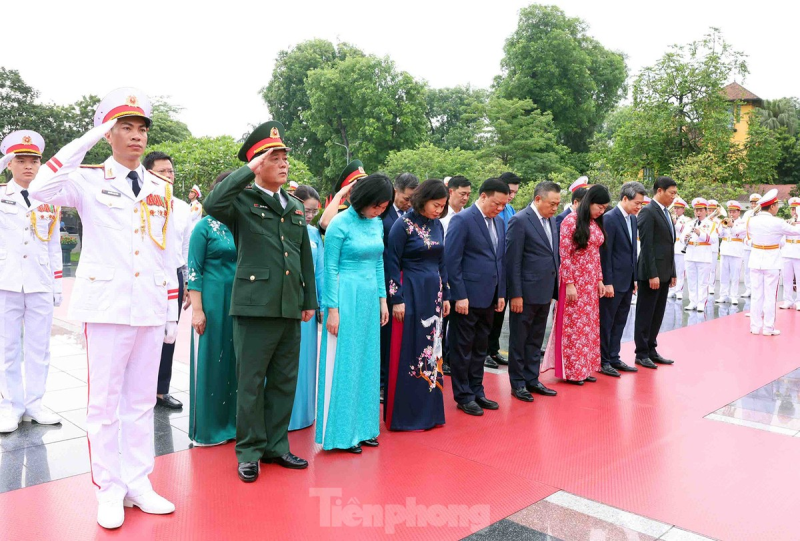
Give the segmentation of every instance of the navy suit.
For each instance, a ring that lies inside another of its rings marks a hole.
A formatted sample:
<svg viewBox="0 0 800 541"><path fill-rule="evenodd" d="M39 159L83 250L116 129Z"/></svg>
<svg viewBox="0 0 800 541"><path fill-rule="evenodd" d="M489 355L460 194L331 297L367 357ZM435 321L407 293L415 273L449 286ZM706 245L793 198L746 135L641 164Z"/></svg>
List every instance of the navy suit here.
<svg viewBox="0 0 800 541"><path fill-rule="evenodd" d="M571 203L564 211L556 216L556 225L559 230L562 222L572 211L572 208Z"/></svg>
<svg viewBox="0 0 800 541"><path fill-rule="evenodd" d="M620 349L623 332L628 318L634 286L637 280L637 240L638 233L636 216L630 214L628 218L631 228L630 233L621 209L617 207L603 215L603 226L605 234L605 244L600 253L604 284L614 286L614 298L602 297L600 301L600 319L601 363L620 366Z"/></svg>
<svg viewBox="0 0 800 541"><path fill-rule="evenodd" d="M493 246L487 224L476 203L453 217L448 228L445 244L445 258L453 306L451 312L450 359L451 375L454 397L457 403L464 404L485 396L482 382L484 373L483 364L487 353L488 339L498 298L506 298L506 284L504 267L505 233L503 220L496 217L492 220L497 237L497 248ZM469 311L467 315L457 314L454 302L465 299L469 300Z"/></svg>
<svg viewBox="0 0 800 541"><path fill-rule="evenodd" d="M392 322L394 318L390 315L389 322L385 325L381 327L380 336L380 387L384 388L388 379L388 371L392 330ZM384 274L386 290L388 292L389 288L388 283L388 265L387 265L389 233L393 225L399 216L393 203L391 202L387 212L382 220L384 232L383 241L384 239Z"/></svg>
<svg viewBox="0 0 800 541"><path fill-rule="evenodd" d="M551 233L552 245L549 241L541 219L529 205L510 219L506 241L506 274L509 299L523 298L523 313L510 312L509 329L509 378L513 390L534 385L538 382L542 346L551 303L558 296L559 242L559 231L554 218L545 219Z"/></svg>

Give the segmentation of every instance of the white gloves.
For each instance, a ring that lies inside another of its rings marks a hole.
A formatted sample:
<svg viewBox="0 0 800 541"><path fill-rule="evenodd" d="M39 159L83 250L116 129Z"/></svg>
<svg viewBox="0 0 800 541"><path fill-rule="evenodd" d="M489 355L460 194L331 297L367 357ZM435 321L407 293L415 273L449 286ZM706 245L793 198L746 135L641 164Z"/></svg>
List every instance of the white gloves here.
<svg viewBox="0 0 800 541"><path fill-rule="evenodd" d="M6 155L1 159L0 160L0 173L2 173L6 168L11 161L12 161L16 154L14 152L10 152L10 153Z"/></svg>
<svg viewBox="0 0 800 541"><path fill-rule="evenodd" d="M178 322L168 321L165 328L165 336L163 342L167 344L173 344L176 342L178 331Z"/></svg>
<svg viewBox="0 0 800 541"><path fill-rule="evenodd" d="M62 293L54 293L54 306L56 307L60 307L62 303L63 297Z"/></svg>

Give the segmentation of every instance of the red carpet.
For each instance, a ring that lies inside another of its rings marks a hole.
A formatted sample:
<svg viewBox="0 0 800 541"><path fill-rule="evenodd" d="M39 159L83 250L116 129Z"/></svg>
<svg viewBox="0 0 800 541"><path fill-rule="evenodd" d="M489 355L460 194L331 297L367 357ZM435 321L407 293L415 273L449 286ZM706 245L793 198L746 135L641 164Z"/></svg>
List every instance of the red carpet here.
<svg viewBox="0 0 800 541"><path fill-rule="evenodd" d="M456 410L447 385L447 426L425 433L382 433L379 449L366 448L361 456L323 453L313 444L312 428L291 435L293 453L311 459L308 471L291 471L267 465L256 484L244 485L236 476L233 446L195 449L158 458L153 485L178 506L174 516L154 517L127 509L125 525L117 532L103 532L95 523L96 504L88 474L0 495L0 518L4 538L19 540L108 538L129 539L181 539L284 538L378 539L391 534L398 539L457 539L522 509L559 489L718 539L796 539L797 488L800 484L800 439L703 419L709 413L800 366L794 354L800 345L800 313L779 313L779 327L784 333L776 338L749 335L747 319L740 314L663 334L659 350L677 364L614 379L599 375L597 383L577 387L552 381L552 371L542 381L560 392L557 398L538 397L532 405L511 399L506 376L486 375L487 397L500 401L501 409L473 419ZM428 509L421 516L436 525L403 520L407 497ZM341 489L341 495L326 506L309 489ZM623 348L624 358L632 360L632 343Z"/></svg>

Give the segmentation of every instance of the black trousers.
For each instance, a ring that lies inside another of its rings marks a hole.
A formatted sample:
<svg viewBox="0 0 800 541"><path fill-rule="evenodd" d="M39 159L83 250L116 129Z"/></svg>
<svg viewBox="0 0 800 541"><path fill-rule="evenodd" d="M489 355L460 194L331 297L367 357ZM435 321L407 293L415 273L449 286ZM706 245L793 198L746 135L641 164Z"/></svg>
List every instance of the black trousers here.
<svg viewBox="0 0 800 541"><path fill-rule="evenodd" d="M522 313L509 312L509 361L508 370L510 382L512 389L523 388L527 385L534 385L538 382L543 343L547 320L550 310L550 303L544 304L529 304L525 303Z"/></svg>
<svg viewBox="0 0 800 541"><path fill-rule="evenodd" d="M494 312L493 320L488 342L488 355L495 355L499 353L500 349L500 338L505 317L505 309L501 312Z"/></svg>
<svg viewBox="0 0 800 541"><path fill-rule="evenodd" d="M173 360L175 348L175 344L168 344L164 343L162 347L157 386L157 394L163 395L169 393L170 384L172 375ZM184 282L182 273L179 268L177 272L179 288L179 295L178 300L179 304L178 315L178 321L180 318L184 294Z"/></svg>
<svg viewBox="0 0 800 541"><path fill-rule="evenodd" d="M389 309L389 322L380 328L380 386L382 390L387 385L388 379L389 361L391 345L392 326L394 318L392 315L392 308L390 304Z"/></svg>
<svg viewBox="0 0 800 541"><path fill-rule="evenodd" d="M487 353L488 338L491 328L495 306L484 308L476 308L470 307L467 315L459 314L455 311L451 312L450 333L450 363L453 392L455 401L460 404L465 404L479 397L485 397L483 383L484 363Z"/></svg>
<svg viewBox="0 0 800 541"><path fill-rule="evenodd" d="M663 319L669 291L669 281L662 281L658 290L651 289L648 281L638 281L638 294L634 336L636 347L636 358L645 358L657 352L657 338Z"/></svg>
<svg viewBox="0 0 800 541"><path fill-rule="evenodd" d="M443 326L442 324L443 332L442 344L443 352L443 359L445 365L446 363L449 367L449 358L450 348L449 337L450 319L450 315L443 318ZM451 310L454 310L454 301L451 305Z"/></svg>
<svg viewBox="0 0 800 541"><path fill-rule="evenodd" d="M633 291L633 284L628 291L621 293L616 292L613 298L601 297L600 302L600 325L601 359L602 364L620 365L620 357L621 340L630 310Z"/></svg>

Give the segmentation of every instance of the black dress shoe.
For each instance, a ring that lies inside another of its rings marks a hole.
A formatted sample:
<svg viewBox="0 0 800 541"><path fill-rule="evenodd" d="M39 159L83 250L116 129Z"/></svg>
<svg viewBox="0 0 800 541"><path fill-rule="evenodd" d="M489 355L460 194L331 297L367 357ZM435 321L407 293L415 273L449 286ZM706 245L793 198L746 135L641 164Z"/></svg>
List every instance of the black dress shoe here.
<svg viewBox="0 0 800 541"><path fill-rule="evenodd" d="M648 368L655 369L657 369L657 366L648 358L636 358L635 360L635 364Z"/></svg>
<svg viewBox="0 0 800 541"><path fill-rule="evenodd" d="M357 445L350 448L344 449L343 450L343 451L355 454L361 454L362 452L362 447L359 445Z"/></svg>
<svg viewBox="0 0 800 541"><path fill-rule="evenodd" d="M358 445L363 446L375 447L379 446L379 442L378 442L377 438L373 438L366 440L363 441Z"/></svg>
<svg viewBox="0 0 800 541"><path fill-rule="evenodd" d="M520 400L526 402L533 402L534 400L531 394L526 388L522 387L523 388L511 389L511 395Z"/></svg>
<svg viewBox="0 0 800 541"><path fill-rule="evenodd" d="M443 362L442 367L442 374L445 375L451 375L451 372L449 363Z"/></svg>
<svg viewBox="0 0 800 541"><path fill-rule="evenodd" d="M493 357L487 356L484 362L484 366L486 367L495 369L499 368L499 367L498 363L492 358Z"/></svg>
<svg viewBox="0 0 800 541"><path fill-rule="evenodd" d="M257 480L259 473L259 466L258 462L243 462L238 464L238 475L241 481L248 483L251 483Z"/></svg>
<svg viewBox="0 0 800 541"><path fill-rule="evenodd" d="M474 401L472 401L465 404L458 404L457 407L459 409L470 415L477 416L482 416L484 413L483 409Z"/></svg>
<svg viewBox="0 0 800 541"><path fill-rule="evenodd" d="M601 367L601 373L602 373L609 376L616 377L620 377L620 373L613 367L609 364L602 364Z"/></svg>
<svg viewBox="0 0 800 541"><path fill-rule="evenodd" d="M557 396L557 391L548 388L539 382L534 383L536 384L530 384L526 385L526 389L531 393L535 393L546 396Z"/></svg>
<svg viewBox="0 0 800 541"><path fill-rule="evenodd" d="M584 381L582 380L563 380L566 382L575 385L582 386L584 383Z"/></svg>
<svg viewBox="0 0 800 541"><path fill-rule="evenodd" d="M268 464L277 464L285 468L292 469L304 469L308 467L308 462L305 460L296 456L291 453L287 453L278 457L262 457L261 462Z"/></svg>
<svg viewBox="0 0 800 541"><path fill-rule="evenodd" d="M638 368L634 367L632 367L621 361L620 361L616 364L612 365L612 367L620 372L638 372Z"/></svg>
<svg viewBox="0 0 800 541"><path fill-rule="evenodd" d="M657 353L653 355L650 355L649 359L655 363L664 364L671 365L669 364L674 364L674 361L669 359L664 358L658 354Z"/></svg>
<svg viewBox="0 0 800 541"><path fill-rule="evenodd" d="M484 397L477 397L475 401L481 408L486 409L493 410L497 410L499 407L498 403Z"/></svg>
<svg viewBox="0 0 800 541"><path fill-rule="evenodd" d="M161 397L157 397L157 405L170 409L177 410L182 409L183 405L180 401L176 399L169 394L165 394Z"/></svg>
<svg viewBox="0 0 800 541"><path fill-rule="evenodd" d="M508 360L503 355L498 352L499 353L493 354L489 356L499 365L508 365Z"/></svg>
<svg viewBox="0 0 800 541"><path fill-rule="evenodd" d="M593 376L589 376L583 381L585 382L589 382L593 383L597 381L597 378Z"/></svg>

